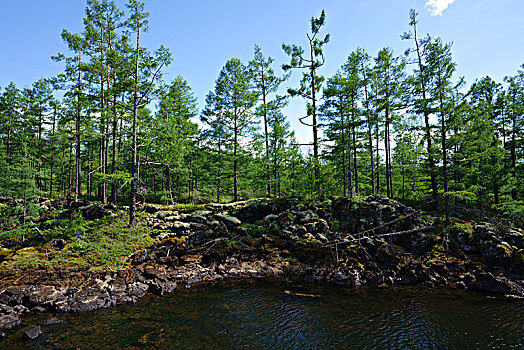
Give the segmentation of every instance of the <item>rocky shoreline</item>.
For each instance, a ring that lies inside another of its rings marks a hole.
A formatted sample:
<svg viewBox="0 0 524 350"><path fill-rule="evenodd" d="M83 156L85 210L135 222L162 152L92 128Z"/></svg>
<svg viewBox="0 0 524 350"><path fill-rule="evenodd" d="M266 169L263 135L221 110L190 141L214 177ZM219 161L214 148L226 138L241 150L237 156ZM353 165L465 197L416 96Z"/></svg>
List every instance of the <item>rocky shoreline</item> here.
<svg viewBox="0 0 524 350"><path fill-rule="evenodd" d="M77 268L22 271L0 276L0 330L4 331L19 325L25 312L81 312L110 307L120 303L135 303L148 293L163 295L178 288L198 283L208 283L223 279L258 278L268 276L295 275L309 282L325 282L341 286L356 287L366 284L387 285L405 285L420 284L477 290L516 297L524 297L524 235L522 230L512 229L502 230L489 223L457 223L444 231L436 219L425 218L413 209L383 197L373 196L359 202L344 198L334 198L328 206L304 205L290 199L257 200L225 205L208 205L206 209L188 213L181 213L169 207L146 205L142 209L146 214L141 220L141 224L163 232L152 246L129 257L130 266L122 270ZM401 234L387 236L391 232Z"/></svg>

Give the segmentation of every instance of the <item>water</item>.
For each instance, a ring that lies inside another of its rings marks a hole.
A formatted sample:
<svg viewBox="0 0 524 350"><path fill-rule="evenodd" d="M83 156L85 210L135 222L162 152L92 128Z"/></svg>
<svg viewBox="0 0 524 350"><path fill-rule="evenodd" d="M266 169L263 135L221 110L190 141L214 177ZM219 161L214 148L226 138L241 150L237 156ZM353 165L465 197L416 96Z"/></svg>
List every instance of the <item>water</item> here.
<svg viewBox="0 0 524 350"><path fill-rule="evenodd" d="M22 339L23 332L35 324L40 324L51 315L33 315L15 330L10 332L7 339L0 342L0 348L7 349L225 349L364 349L368 348L419 349L524 348L524 301L490 297L472 292L418 287L387 288L369 287L350 289L325 285L304 284L294 280L246 280L184 290L162 297L151 296L135 305L122 305L114 308L87 313L58 315L64 322L58 325L42 326L43 334L34 341ZM295 292L319 295L318 298L285 294L286 290Z"/></svg>

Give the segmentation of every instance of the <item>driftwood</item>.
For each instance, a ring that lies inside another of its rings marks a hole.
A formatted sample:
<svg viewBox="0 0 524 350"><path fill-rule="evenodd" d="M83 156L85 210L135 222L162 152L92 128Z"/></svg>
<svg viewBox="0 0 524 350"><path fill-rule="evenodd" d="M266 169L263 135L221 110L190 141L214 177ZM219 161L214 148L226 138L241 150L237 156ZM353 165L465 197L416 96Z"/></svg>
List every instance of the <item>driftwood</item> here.
<svg viewBox="0 0 524 350"><path fill-rule="evenodd" d="M402 235L407 234L411 234L430 231L435 229L435 227L433 226L428 226L424 227L410 230L383 234L377 235L370 237L371 236L366 236L359 238L348 240L343 241L326 245L324 246L326 247L330 247L334 246L338 248L338 245L344 244L348 244L354 242L360 241L369 238L380 238L384 237Z"/></svg>
<svg viewBox="0 0 524 350"><path fill-rule="evenodd" d="M298 293L287 290L286 291L285 289L284 294L294 296L308 297L315 298L319 298L322 296L315 294L310 294Z"/></svg>

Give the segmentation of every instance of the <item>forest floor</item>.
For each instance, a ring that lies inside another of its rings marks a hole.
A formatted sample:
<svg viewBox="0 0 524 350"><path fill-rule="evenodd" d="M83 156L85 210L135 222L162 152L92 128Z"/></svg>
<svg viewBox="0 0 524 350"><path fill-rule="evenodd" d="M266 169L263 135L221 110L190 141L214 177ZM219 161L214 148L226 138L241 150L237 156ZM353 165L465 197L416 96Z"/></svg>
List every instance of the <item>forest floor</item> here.
<svg viewBox="0 0 524 350"><path fill-rule="evenodd" d="M169 206L146 204L139 207L138 228L126 228L126 209L84 200L73 202L44 199L37 201L42 216L32 222L32 229L24 232L10 231L0 235L0 330L7 330L19 324L25 312L46 312L87 311L109 307L119 303L135 302L148 293L163 294L173 291L177 286L212 282L222 279L253 278L288 274L297 275L310 282L327 282L337 285L357 287L364 284L389 285L425 284L477 290L517 298L524 298L524 231L518 228L504 227L485 222L454 221L451 226L443 227L442 218L427 216L398 202L377 195L364 198L334 198L321 203L310 204L287 198L252 200L228 204L182 205ZM17 204L5 202L0 209L4 210Z"/></svg>

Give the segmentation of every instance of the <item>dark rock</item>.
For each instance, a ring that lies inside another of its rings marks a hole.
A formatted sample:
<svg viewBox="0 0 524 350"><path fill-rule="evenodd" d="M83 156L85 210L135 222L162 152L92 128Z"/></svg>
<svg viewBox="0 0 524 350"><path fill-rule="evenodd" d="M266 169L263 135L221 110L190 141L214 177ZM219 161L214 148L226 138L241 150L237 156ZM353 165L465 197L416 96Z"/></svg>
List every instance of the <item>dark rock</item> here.
<svg viewBox="0 0 524 350"><path fill-rule="evenodd" d="M36 326L24 332L25 337L26 337L29 339L35 339L41 334L42 334L41 328L40 326Z"/></svg>
<svg viewBox="0 0 524 350"><path fill-rule="evenodd" d="M16 326L21 323L21 319L15 314L9 314L11 315L6 315L0 316L0 330L8 330Z"/></svg>
<svg viewBox="0 0 524 350"><path fill-rule="evenodd" d="M502 242L499 244L491 243L484 249L482 249L482 255L486 258L486 262L488 265L501 267L505 268L511 263L512 257L512 249L506 242Z"/></svg>
<svg viewBox="0 0 524 350"><path fill-rule="evenodd" d="M43 325L47 326L48 325L52 325L59 324L65 321L59 319L55 317L52 317L44 322Z"/></svg>
<svg viewBox="0 0 524 350"><path fill-rule="evenodd" d="M63 300L65 297L62 292L56 290L54 286L40 285L42 286L38 286L31 290L28 296L29 304L31 306L39 306L52 305L59 301Z"/></svg>
<svg viewBox="0 0 524 350"><path fill-rule="evenodd" d="M511 229L503 239L512 245L522 248L524 248L524 230L520 229Z"/></svg>
<svg viewBox="0 0 524 350"><path fill-rule="evenodd" d="M485 241L500 241L500 237L497 233L497 231L493 225L489 223L480 223L474 226L473 236L477 237Z"/></svg>
<svg viewBox="0 0 524 350"><path fill-rule="evenodd" d="M87 206L91 203L86 199L82 199L74 200L75 199L67 198L63 204L63 207L66 209L78 209L78 208Z"/></svg>
<svg viewBox="0 0 524 350"><path fill-rule="evenodd" d="M117 209L118 208L114 205L116 204L110 203L108 203L103 206L105 209L113 211Z"/></svg>
<svg viewBox="0 0 524 350"><path fill-rule="evenodd" d="M319 218L318 215L311 210L306 210L306 211L298 213L295 221L299 224L304 224L309 223L315 221Z"/></svg>
<svg viewBox="0 0 524 350"><path fill-rule="evenodd" d="M411 248L411 252L416 256L420 256L427 252L432 246L433 246L434 242L433 238L427 236L423 236L423 237L416 240L412 241Z"/></svg>
<svg viewBox="0 0 524 350"><path fill-rule="evenodd" d="M66 244L66 241L62 239L54 239L45 244L43 248L42 247L42 251L46 252L44 251L48 250L55 251L59 251L63 249Z"/></svg>
<svg viewBox="0 0 524 350"><path fill-rule="evenodd" d="M207 224L207 219L203 216L194 214L190 216L187 219L189 222L199 224Z"/></svg>
<svg viewBox="0 0 524 350"><path fill-rule="evenodd" d="M100 219L106 216L110 216L114 214L111 211L106 209L103 204L97 203L91 203L78 209L81 211L83 217L87 220L91 220Z"/></svg>
<svg viewBox="0 0 524 350"><path fill-rule="evenodd" d="M236 210L235 215L237 217L243 222L252 224L259 220L262 220L266 217L271 214L279 214L289 209L295 205L296 201L292 199L286 198L278 198L278 199L255 201L243 207Z"/></svg>
<svg viewBox="0 0 524 350"><path fill-rule="evenodd" d="M481 272L483 273L476 274L475 278L470 282L470 286L476 289L487 292L501 294L510 293L512 289L507 280L503 278L499 278L495 277L492 273L488 272Z"/></svg>
<svg viewBox="0 0 524 350"><path fill-rule="evenodd" d="M382 244L377 250L375 255L375 259L377 264L380 268L386 268L396 264L400 259L397 249L393 246L387 243Z"/></svg>
<svg viewBox="0 0 524 350"><path fill-rule="evenodd" d="M162 206L154 204L146 203L140 208L147 213L152 214L162 210Z"/></svg>

